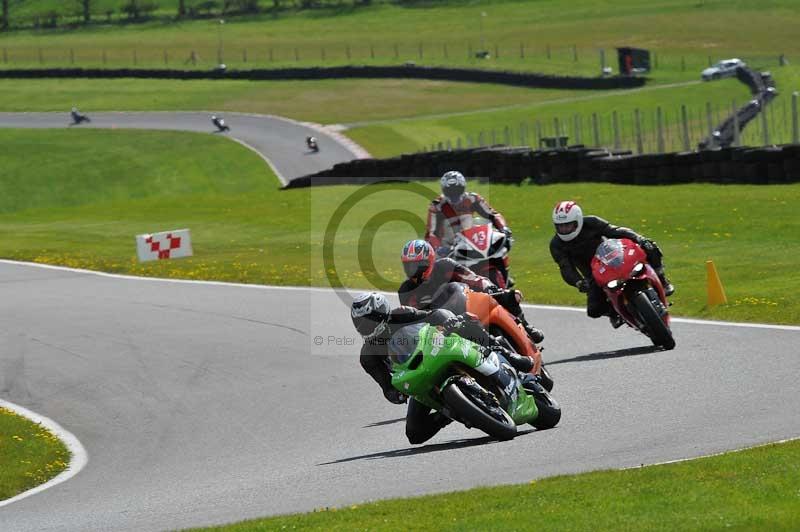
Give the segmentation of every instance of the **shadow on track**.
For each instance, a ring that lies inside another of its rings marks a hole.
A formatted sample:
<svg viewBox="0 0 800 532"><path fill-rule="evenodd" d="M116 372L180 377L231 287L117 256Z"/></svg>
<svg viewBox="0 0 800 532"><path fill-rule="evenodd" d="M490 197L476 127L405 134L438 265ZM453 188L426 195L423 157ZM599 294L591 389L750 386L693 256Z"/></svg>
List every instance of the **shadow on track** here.
<svg viewBox="0 0 800 532"><path fill-rule="evenodd" d="M406 418L404 417L399 418L387 420L371 423L361 428L369 428L383 426L400 422L404 422Z"/></svg>
<svg viewBox="0 0 800 532"><path fill-rule="evenodd" d="M474 439L461 439L455 440L445 443L428 445L367 454L316 464L319 466L331 465L360 460L370 460L388 458L397 458L434 452L445 451L482 445L500 442L494 438L487 436ZM534 432L533 429L518 431L517 437Z"/></svg>
<svg viewBox="0 0 800 532"><path fill-rule="evenodd" d="M662 351L661 347L651 346L631 348L601 352L592 353L571 358L551 361L546 362L548 367L554 365L575 362L593 361L598 360L624 357L642 355Z"/></svg>

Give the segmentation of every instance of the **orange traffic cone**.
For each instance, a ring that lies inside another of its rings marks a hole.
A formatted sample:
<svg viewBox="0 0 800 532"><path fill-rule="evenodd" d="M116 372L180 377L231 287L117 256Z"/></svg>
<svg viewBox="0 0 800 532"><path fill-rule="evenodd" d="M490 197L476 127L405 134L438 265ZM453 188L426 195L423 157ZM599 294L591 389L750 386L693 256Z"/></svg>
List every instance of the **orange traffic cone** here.
<svg viewBox="0 0 800 532"><path fill-rule="evenodd" d="M715 266L712 260L706 260L707 280L707 288L708 306L711 307L720 304L727 303L727 300L724 289L720 280Z"/></svg>

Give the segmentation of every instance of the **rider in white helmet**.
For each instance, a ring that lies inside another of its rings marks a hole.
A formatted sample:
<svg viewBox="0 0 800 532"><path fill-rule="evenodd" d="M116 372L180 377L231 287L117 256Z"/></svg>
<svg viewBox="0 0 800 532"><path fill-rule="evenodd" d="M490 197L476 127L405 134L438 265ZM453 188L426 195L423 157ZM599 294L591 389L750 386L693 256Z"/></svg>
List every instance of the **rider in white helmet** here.
<svg viewBox="0 0 800 532"><path fill-rule="evenodd" d="M568 284L587 294L587 313L592 319L608 314L615 329L622 324L622 320L613 310L600 287L594 282L591 272L591 259L603 238L626 238L636 242L645 250L649 262L656 271L668 296L674 293L675 288L665 276L662 260L662 254L656 243L628 228L615 226L603 219L595 216L584 216L581 207L573 201L562 201L557 203L552 213L552 219L556 232L550 243L550 251L554 261L558 264L563 280Z"/></svg>

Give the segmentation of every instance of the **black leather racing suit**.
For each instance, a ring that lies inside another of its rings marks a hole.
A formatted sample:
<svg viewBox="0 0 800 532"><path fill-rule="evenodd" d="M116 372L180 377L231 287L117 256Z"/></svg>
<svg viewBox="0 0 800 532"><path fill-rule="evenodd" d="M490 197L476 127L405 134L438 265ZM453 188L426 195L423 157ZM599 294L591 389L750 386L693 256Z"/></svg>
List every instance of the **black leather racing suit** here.
<svg viewBox="0 0 800 532"><path fill-rule="evenodd" d="M433 269L428 279L423 281L419 281L415 279L408 279L401 284L398 293L401 305L411 306L418 308L427 308L430 304L433 296L440 287L449 282L458 282L465 283L470 289L480 292L492 292L500 290L490 280L475 273L471 270L449 258L440 258L435 261Z"/></svg>
<svg viewBox="0 0 800 532"><path fill-rule="evenodd" d="M398 290L398 294L401 305L425 309L430 306L433 296L440 287L449 282L460 282L465 284L474 291L488 293L502 306L523 323L535 343L541 342L543 337L541 331L535 329L527 322L517 297L517 291L497 288L488 278L481 276L450 258L441 258L436 260L430 276L425 282L410 278L403 282Z"/></svg>
<svg viewBox="0 0 800 532"><path fill-rule="evenodd" d="M589 282L587 297L587 314L594 319L607 314L613 311L602 289L594 282L591 271L591 261L597 249L604 237L613 239L626 238L641 244L646 239L629 228L615 226L603 219L595 216L584 216L581 231L575 238L569 241L564 241L555 234L550 243L550 252L553 259L559 266L561 275L564 281L571 286L577 286L578 282L585 279ZM645 249L650 264L657 271L662 271L661 251L653 245L651 252Z"/></svg>

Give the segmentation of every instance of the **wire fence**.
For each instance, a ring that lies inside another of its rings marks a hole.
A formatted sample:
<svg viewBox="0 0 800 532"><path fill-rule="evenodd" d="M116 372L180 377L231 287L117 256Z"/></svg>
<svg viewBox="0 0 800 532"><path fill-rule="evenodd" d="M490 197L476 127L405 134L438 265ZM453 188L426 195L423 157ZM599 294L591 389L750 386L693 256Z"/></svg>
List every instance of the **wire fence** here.
<svg viewBox="0 0 800 532"><path fill-rule="evenodd" d="M442 65L467 65L485 68L506 68L547 72L560 74L598 76L606 66L616 73L618 65L615 49L611 48L519 42L484 42L477 40L438 42L421 41L411 42L334 42L312 43L303 40L255 43L225 38L224 31L210 27L206 37L197 39L192 46L162 46L155 43L129 46L107 42L83 42L70 46L34 46L7 44L0 46L0 67L15 68L80 67L155 67L208 68L224 63L230 67L247 68L303 63L319 65L416 63ZM723 56L713 56L666 54L651 50L651 67L653 71L696 72L698 77L702 70ZM791 59L782 54L743 57L754 69L766 69L788 64Z"/></svg>
<svg viewBox="0 0 800 532"><path fill-rule="evenodd" d="M613 110L600 113L560 115L524 120L517 123L489 129L476 129L457 137L440 140L425 147L426 150L462 149L502 144L512 146L529 146L535 148L559 148L568 145L582 145L627 150L637 154L674 152L696 150L699 144L713 134L716 129L738 106L737 101L725 106L708 102L703 106L682 106L675 108L634 109L630 111ZM800 125L798 121L798 93L794 92L789 96L779 97L766 106L759 116L743 129L735 146L760 146L776 144L800 143Z"/></svg>

